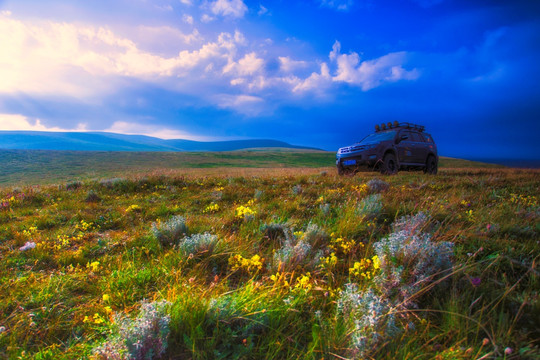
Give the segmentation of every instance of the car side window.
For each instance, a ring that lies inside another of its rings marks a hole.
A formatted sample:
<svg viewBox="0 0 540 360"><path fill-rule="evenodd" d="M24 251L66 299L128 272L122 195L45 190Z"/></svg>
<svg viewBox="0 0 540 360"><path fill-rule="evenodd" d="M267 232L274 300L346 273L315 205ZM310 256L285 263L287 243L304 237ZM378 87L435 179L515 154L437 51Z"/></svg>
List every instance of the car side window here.
<svg viewBox="0 0 540 360"><path fill-rule="evenodd" d="M403 141L412 141L410 132L405 130L400 133L400 139Z"/></svg>
<svg viewBox="0 0 540 360"><path fill-rule="evenodd" d="M423 140L420 135L421 134L419 134L415 132L411 132L412 138L412 140L410 141L417 142L423 142Z"/></svg>
<svg viewBox="0 0 540 360"><path fill-rule="evenodd" d="M425 134L423 134L423 136L425 140L425 142L430 143L434 142L433 141L429 135Z"/></svg>

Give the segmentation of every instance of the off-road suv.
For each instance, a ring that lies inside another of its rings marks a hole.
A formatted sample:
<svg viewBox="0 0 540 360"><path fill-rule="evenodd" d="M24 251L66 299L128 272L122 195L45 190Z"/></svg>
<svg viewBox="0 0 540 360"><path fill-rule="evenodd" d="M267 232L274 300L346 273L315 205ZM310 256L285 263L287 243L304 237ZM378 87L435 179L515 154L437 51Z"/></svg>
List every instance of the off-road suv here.
<svg viewBox="0 0 540 360"><path fill-rule="evenodd" d="M436 174L438 169L438 160L437 147L430 134L424 132L424 126L408 123L400 123L394 122L375 126L375 132L369 135L359 142L351 146L340 148L336 155L336 163L338 174L353 174L363 168L378 170L385 174L394 174L403 169L423 169L424 173Z"/></svg>

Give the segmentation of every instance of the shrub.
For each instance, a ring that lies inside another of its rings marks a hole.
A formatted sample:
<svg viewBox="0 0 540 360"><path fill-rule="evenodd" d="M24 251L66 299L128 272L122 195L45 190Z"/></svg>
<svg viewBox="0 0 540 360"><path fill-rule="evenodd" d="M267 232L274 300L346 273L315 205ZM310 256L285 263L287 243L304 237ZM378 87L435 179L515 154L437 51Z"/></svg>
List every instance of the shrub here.
<svg viewBox="0 0 540 360"><path fill-rule="evenodd" d="M368 181L367 185L370 193L379 193L387 190L391 186L386 182L377 178L371 179L373 180Z"/></svg>
<svg viewBox="0 0 540 360"><path fill-rule="evenodd" d="M318 264L322 255L320 252L313 251L329 240L329 237L324 230L321 229L315 224L310 223L305 232L298 232L303 235L297 237L289 235L285 240L282 247L275 251L273 258L273 268L277 269L280 271L291 270L302 264L305 267L313 267Z"/></svg>
<svg viewBox="0 0 540 360"><path fill-rule="evenodd" d="M213 250L218 240L218 236L207 233L201 234L194 234L181 240L179 247L180 251L185 255L194 255L199 254L205 252L211 253Z"/></svg>
<svg viewBox="0 0 540 360"><path fill-rule="evenodd" d="M311 245L301 240L301 241L294 245L288 242L281 248L274 253L273 259L273 263L274 267L280 271L289 270L293 269L307 259L310 254L312 249Z"/></svg>
<svg viewBox="0 0 540 360"><path fill-rule="evenodd" d="M295 185L292 189L293 196L294 195L298 195L302 193L303 191L303 189L301 185L299 184L297 185Z"/></svg>
<svg viewBox="0 0 540 360"><path fill-rule="evenodd" d="M213 347L213 358L225 359L228 358L236 359L251 358L258 336L263 333L269 322L269 318L265 310L265 302L254 302L243 293L223 296L211 300L209 306L206 318L206 324L212 331L211 349ZM252 297L253 293L248 295Z"/></svg>
<svg viewBox="0 0 540 360"><path fill-rule="evenodd" d="M90 191L89 190L85 199L85 202L90 203L95 203L100 201L101 200L97 193L95 191L91 190Z"/></svg>
<svg viewBox="0 0 540 360"><path fill-rule="evenodd" d="M303 240L310 244L315 248L317 248L327 243L330 238L328 234L322 229L317 225L313 223L309 223L305 232L303 236Z"/></svg>
<svg viewBox="0 0 540 360"><path fill-rule="evenodd" d="M79 181L74 181L66 183L65 188L66 186L66 190L75 190L81 187L82 185L83 184Z"/></svg>
<svg viewBox="0 0 540 360"><path fill-rule="evenodd" d="M158 358L166 351L169 332L170 317L166 312L166 307L171 304L164 300L159 302L143 303L139 315L135 320L122 316L115 316L116 330L112 338L94 350L95 357L100 360L132 359L142 360Z"/></svg>
<svg viewBox="0 0 540 360"><path fill-rule="evenodd" d="M166 222L162 223L154 223L151 230L152 234L163 246L175 244L177 242L188 233L188 228L185 222L185 217L177 215L173 217Z"/></svg>
<svg viewBox="0 0 540 360"><path fill-rule="evenodd" d="M127 180L123 178L112 178L110 179L104 179L100 181L100 185L110 189L116 188L118 186L126 182L127 182Z"/></svg>
<svg viewBox="0 0 540 360"><path fill-rule="evenodd" d="M272 241L279 241L282 245L287 241L293 241L293 235L291 229L286 224L274 223L266 224L262 225L260 229L264 236L268 238Z"/></svg>
<svg viewBox="0 0 540 360"><path fill-rule="evenodd" d="M383 206L381 199L381 194L371 194L362 199L358 205L357 209L359 214L368 218L374 218L378 216L382 212Z"/></svg>
<svg viewBox="0 0 540 360"><path fill-rule="evenodd" d="M408 216L398 219L393 225L394 232L373 245L379 264L380 269L373 279L372 288L360 293L356 284L347 284L345 288L341 293L337 305L338 314L353 327L351 334L351 347L354 355L363 358L379 343L386 338L396 336L401 330L397 321L408 322L409 315L407 310L417 308L416 298L440 275L452 268L453 243L445 242L432 242L430 234L425 234L420 231L428 221L428 217L422 211L415 216ZM399 319L394 315L399 313Z"/></svg>
<svg viewBox="0 0 540 360"><path fill-rule="evenodd" d="M400 329L396 326L395 319L390 302L382 296L376 294L375 290L369 289L361 293L356 284L345 284L345 290L341 291L337 303L338 314L344 318L347 322L351 322L353 329L351 333L351 345L352 355L356 358L365 358L367 354L372 349L387 336L392 337L399 333Z"/></svg>

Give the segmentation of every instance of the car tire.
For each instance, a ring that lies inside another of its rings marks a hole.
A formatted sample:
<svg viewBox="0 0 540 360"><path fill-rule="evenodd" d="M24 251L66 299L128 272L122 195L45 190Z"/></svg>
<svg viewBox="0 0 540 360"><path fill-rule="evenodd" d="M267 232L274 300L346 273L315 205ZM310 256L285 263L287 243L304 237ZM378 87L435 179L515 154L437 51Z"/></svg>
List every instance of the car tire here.
<svg viewBox="0 0 540 360"><path fill-rule="evenodd" d="M398 165L397 163L394 155L390 153L389 153L384 156L383 162L381 166L381 173L384 174L390 175L395 174L398 172Z"/></svg>
<svg viewBox="0 0 540 360"><path fill-rule="evenodd" d="M425 167L424 172L425 173L432 175L436 175L438 171L438 163L436 158L432 155L431 155L427 158Z"/></svg>
<svg viewBox="0 0 540 360"><path fill-rule="evenodd" d="M343 167L339 166L337 166L337 171L338 175L342 176L344 175L344 171Z"/></svg>

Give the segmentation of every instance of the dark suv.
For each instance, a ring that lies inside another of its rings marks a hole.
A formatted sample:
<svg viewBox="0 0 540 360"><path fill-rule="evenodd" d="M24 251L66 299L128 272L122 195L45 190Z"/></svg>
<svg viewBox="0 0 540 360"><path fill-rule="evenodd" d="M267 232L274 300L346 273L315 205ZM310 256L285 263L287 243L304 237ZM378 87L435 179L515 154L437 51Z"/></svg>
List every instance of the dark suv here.
<svg viewBox="0 0 540 360"><path fill-rule="evenodd" d="M385 174L394 174L403 169L423 169L424 173L436 174L438 169L438 160L437 147L430 134L424 132L424 126L408 123L400 123L394 122L375 126L375 132L369 135L359 142L351 146L340 148L336 155L336 163L338 174L353 174L362 168L378 170Z"/></svg>

